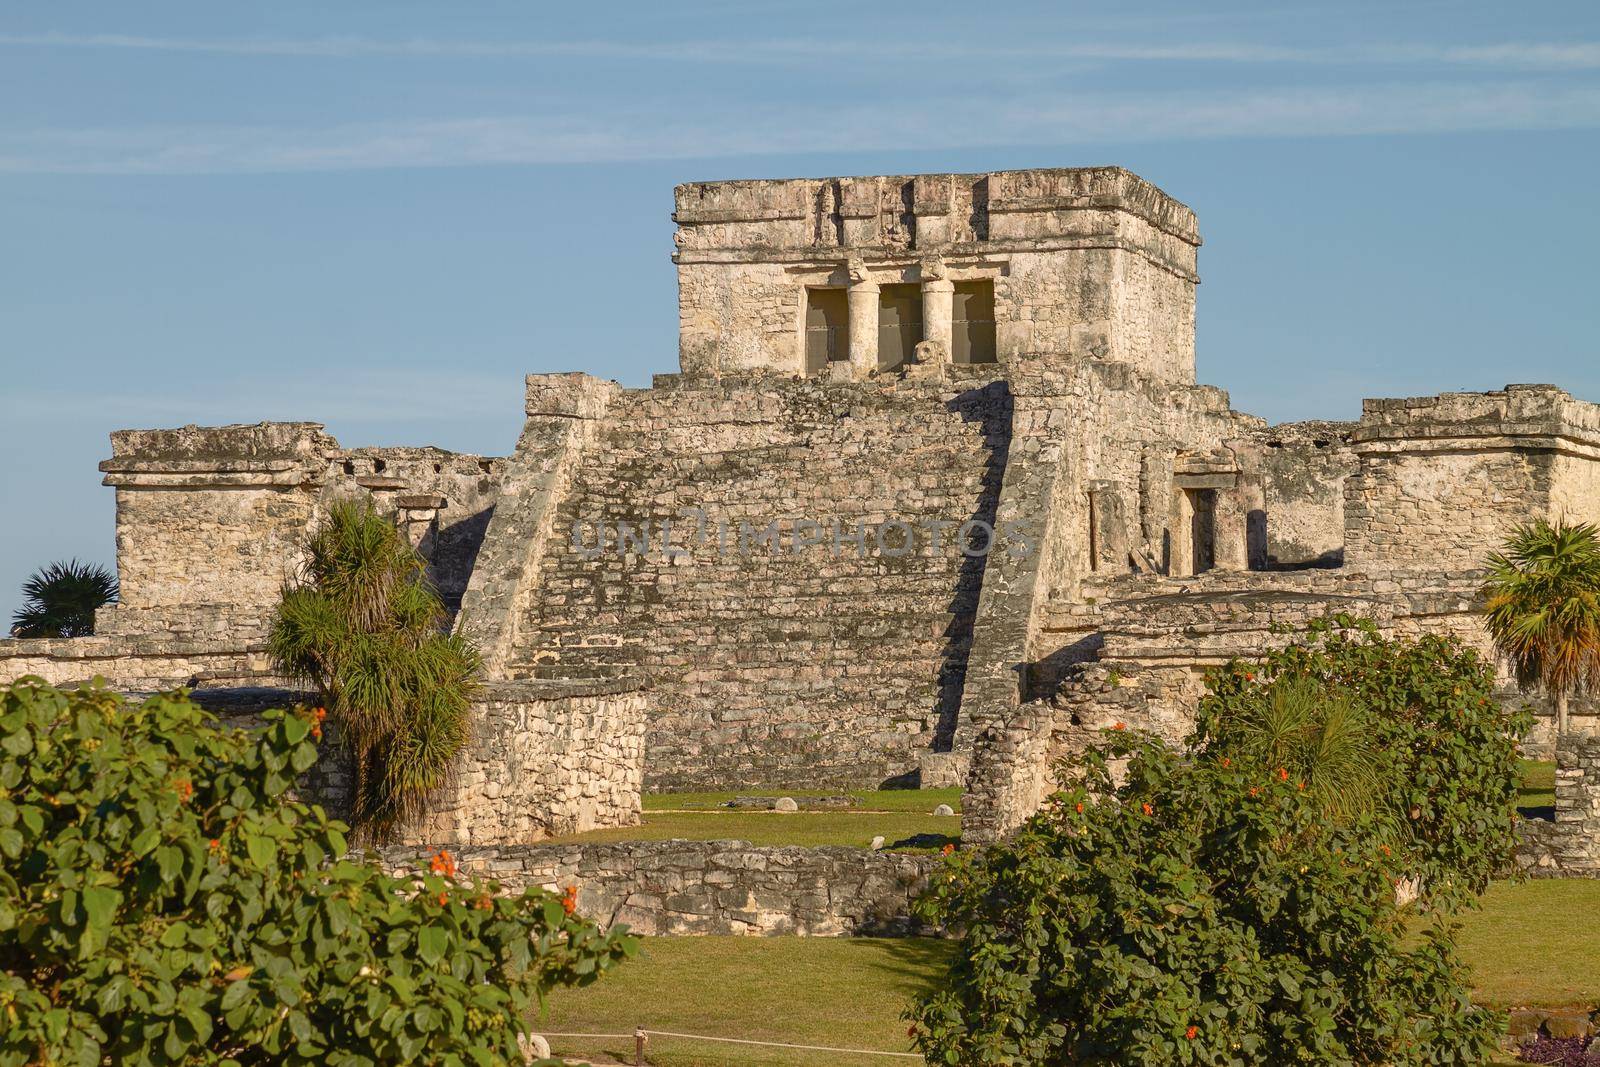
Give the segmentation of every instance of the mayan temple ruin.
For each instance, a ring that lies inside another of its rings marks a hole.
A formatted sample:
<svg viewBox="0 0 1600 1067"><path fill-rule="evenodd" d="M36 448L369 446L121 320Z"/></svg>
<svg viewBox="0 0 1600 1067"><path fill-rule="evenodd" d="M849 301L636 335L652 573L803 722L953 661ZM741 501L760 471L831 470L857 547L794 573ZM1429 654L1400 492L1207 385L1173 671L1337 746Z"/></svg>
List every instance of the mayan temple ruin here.
<svg viewBox="0 0 1600 1067"><path fill-rule="evenodd" d="M1057 758L1116 721L1178 741L1189 727L1206 669L1287 639L1284 631L1338 611L1372 618L1392 633L1453 632L1488 652L1475 604L1484 559L1515 523L1539 516L1600 521L1600 409L1548 384L1365 402L1355 419L1268 425L1195 376L1195 306L1200 235L1193 211L1125 169L1095 168L684 184L675 191L680 367L635 390L579 372L527 376L521 435L513 455L484 458L427 448L347 448L313 422L118 431L100 471L115 493L120 602L100 612L95 637L0 641L5 671L69 682L100 675L133 692L187 684L221 708L250 709L282 691L264 647L269 619L306 534L335 498L366 494L412 537L461 626L483 647L486 667L471 753L415 840L492 847L636 820L644 790L958 783L966 788L964 838L995 839L1038 808ZM1573 730L1594 732L1595 708L1578 701ZM1531 741L1548 749L1552 728L1544 715Z"/></svg>

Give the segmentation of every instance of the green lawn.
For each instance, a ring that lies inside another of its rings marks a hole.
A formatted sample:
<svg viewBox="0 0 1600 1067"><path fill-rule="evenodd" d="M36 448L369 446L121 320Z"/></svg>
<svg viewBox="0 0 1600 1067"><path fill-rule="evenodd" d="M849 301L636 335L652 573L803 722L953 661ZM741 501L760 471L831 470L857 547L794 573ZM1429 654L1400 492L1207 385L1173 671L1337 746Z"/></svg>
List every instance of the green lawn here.
<svg viewBox="0 0 1600 1067"><path fill-rule="evenodd" d="M649 794L643 798L644 818L640 826L600 830L553 840L558 843L570 841L599 842L678 839L699 840L740 840L759 845L842 846L867 848L875 836L883 836L887 845L923 834L936 837L911 850L927 851L959 839L960 816L931 816L932 809L944 803L961 812L961 789L915 790L790 790L751 788L734 792ZM861 801L855 808L781 813L763 810L730 810L721 806L736 796L835 796L847 793Z"/></svg>
<svg viewBox="0 0 1600 1067"><path fill-rule="evenodd" d="M1600 879L1554 879L1514 883L1496 883L1484 897L1481 909L1464 915L1460 944L1464 958L1475 970L1475 999L1494 1006L1561 1007L1581 1004L1600 1007L1600 886Z"/></svg>
<svg viewBox="0 0 1600 1067"><path fill-rule="evenodd" d="M888 790L791 790L754 788L724 792L677 792L646 794L642 800L645 812L684 809L717 809L736 797L788 796L793 798L850 795L861 801L855 811L885 811L929 813L939 804L947 804L957 813L961 812L961 788L917 790L910 789Z"/></svg>
<svg viewBox="0 0 1600 1067"><path fill-rule="evenodd" d="M538 1028L544 1032L631 1033L636 1026L697 1034L892 1051L909 1048L900 1014L908 998L936 983L950 947L944 942L922 939L733 938L647 938L642 955L592 987L555 993ZM1496 1006L1565 1006L1600 1002L1600 881L1556 880L1493 886L1478 910L1463 917L1462 952L1475 971L1475 999ZM862 1067L916 1061L756 1048L652 1038L648 1060L659 1067ZM552 1039L558 1054L632 1061L632 1038L603 1041Z"/></svg>
<svg viewBox="0 0 1600 1067"><path fill-rule="evenodd" d="M864 848L879 834L890 844L921 834L939 835L939 840L923 847L927 850L959 838L960 816L941 817L903 812L842 811L781 813L762 811L751 812L681 811L646 813L642 825L601 830L552 839L552 843L682 839L693 840L737 840L759 845L800 845L805 846L840 845Z"/></svg>
<svg viewBox="0 0 1600 1067"><path fill-rule="evenodd" d="M1555 763L1548 761L1521 760L1521 782L1519 788L1518 808L1527 813L1528 809L1553 808L1555 803L1554 792Z"/></svg>
<svg viewBox="0 0 1600 1067"><path fill-rule="evenodd" d="M539 1029L544 1032L631 1033L636 1026L687 1033L888 1051L908 1051L907 1024L899 1015L908 999L929 987L948 956L948 944L927 939L741 938L647 938L642 955L591 987L553 994ZM871 1067L920 1061L651 1038L647 1060L659 1067ZM599 1058L603 1053L632 1064L632 1039L600 1041L550 1039L556 1054Z"/></svg>

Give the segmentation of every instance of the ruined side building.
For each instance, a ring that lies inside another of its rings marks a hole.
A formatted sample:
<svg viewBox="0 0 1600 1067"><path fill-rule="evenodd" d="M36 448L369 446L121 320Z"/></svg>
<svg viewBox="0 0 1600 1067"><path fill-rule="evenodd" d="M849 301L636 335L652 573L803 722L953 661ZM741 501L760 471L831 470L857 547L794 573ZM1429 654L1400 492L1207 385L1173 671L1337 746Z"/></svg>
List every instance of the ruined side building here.
<svg viewBox="0 0 1600 1067"><path fill-rule="evenodd" d="M488 674L471 757L421 836L472 843L511 842L633 818L641 788L965 783L967 837L1001 834L1038 805L1056 758L1113 721L1182 737L1209 667L1285 639L1273 630L1342 610L1372 617L1394 633L1451 632L1488 649L1473 609L1483 561L1515 522L1541 515L1600 521L1600 408L1547 385L1365 402L1359 421L1275 425L1231 409L1226 392L1196 383L1194 349L1197 231L1194 213L1129 171L1098 168L688 184L676 189L681 370L634 390L578 373L528 376L524 428L513 456L490 459L426 449L344 449L314 422L116 432L103 472L116 493L121 603L102 612L92 639L0 642L4 670L70 680L101 674L130 689L190 683L218 693L276 685L262 647L269 616L307 530L334 497L364 493L412 534L461 625L483 644ZM1593 727L1591 709L1577 706L1577 729Z"/></svg>

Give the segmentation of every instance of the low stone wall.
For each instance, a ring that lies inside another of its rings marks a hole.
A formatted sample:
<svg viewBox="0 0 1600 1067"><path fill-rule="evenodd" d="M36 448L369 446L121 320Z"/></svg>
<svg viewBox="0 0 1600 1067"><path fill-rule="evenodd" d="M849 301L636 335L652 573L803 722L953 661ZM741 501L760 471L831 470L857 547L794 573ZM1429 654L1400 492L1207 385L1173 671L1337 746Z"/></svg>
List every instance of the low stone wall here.
<svg viewBox="0 0 1600 1067"><path fill-rule="evenodd" d="M578 887L578 909L606 925L621 922L646 935L897 935L924 932L912 917L912 904L925 890L939 857L847 848L757 847L744 842L676 840L512 847L467 847L454 852L464 871L497 879L508 889ZM398 847L384 850L382 858L397 873L417 870L417 850Z"/></svg>
<svg viewBox="0 0 1600 1067"><path fill-rule="evenodd" d="M473 738L460 759L455 781L430 803L430 813L405 835L409 843L447 846L526 844L548 837L606 827L634 825L640 819L646 700L637 677L603 679L545 680L488 683L473 710Z"/></svg>
<svg viewBox="0 0 1600 1067"><path fill-rule="evenodd" d="M213 677L255 677L270 673L271 662L264 646L225 643L164 634L136 635L113 634L74 638L0 639L0 678L7 681L26 675L36 675L55 685L71 685L102 676L112 688L127 691L155 691L193 685Z"/></svg>
<svg viewBox="0 0 1600 1067"><path fill-rule="evenodd" d="M1520 872L1529 877L1600 877L1600 737L1569 735L1556 746L1556 800L1554 820L1522 819L1518 827L1519 841L1516 862Z"/></svg>

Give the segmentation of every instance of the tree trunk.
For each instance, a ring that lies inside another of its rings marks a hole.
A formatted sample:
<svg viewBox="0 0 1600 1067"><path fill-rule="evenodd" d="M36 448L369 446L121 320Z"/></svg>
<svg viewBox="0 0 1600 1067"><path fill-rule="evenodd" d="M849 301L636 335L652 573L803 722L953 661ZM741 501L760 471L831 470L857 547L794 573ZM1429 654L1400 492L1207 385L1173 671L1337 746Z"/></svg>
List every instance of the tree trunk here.
<svg viewBox="0 0 1600 1067"><path fill-rule="evenodd" d="M1558 738L1566 735L1568 731L1568 693L1563 689L1555 694L1556 722L1556 732Z"/></svg>

